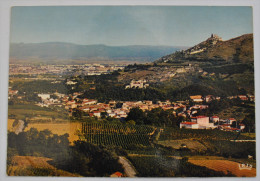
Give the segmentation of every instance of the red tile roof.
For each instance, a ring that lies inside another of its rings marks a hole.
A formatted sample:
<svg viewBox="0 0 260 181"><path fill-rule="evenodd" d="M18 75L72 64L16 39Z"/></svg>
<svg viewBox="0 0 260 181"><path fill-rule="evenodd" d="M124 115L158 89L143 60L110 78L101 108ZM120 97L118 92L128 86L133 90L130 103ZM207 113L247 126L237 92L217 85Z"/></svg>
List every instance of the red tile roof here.
<svg viewBox="0 0 260 181"><path fill-rule="evenodd" d="M190 122L183 122L180 124L186 124L189 125L196 124L198 123Z"/></svg>
<svg viewBox="0 0 260 181"><path fill-rule="evenodd" d="M195 117L191 117L191 119L206 118L208 116L197 116Z"/></svg>
<svg viewBox="0 0 260 181"><path fill-rule="evenodd" d="M195 118L206 118L208 116L198 116Z"/></svg>
<svg viewBox="0 0 260 181"><path fill-rule="evenodd" d="M120 176L124 175L123 174L119 172L115 172L114 174L120 177Z"/></svg>

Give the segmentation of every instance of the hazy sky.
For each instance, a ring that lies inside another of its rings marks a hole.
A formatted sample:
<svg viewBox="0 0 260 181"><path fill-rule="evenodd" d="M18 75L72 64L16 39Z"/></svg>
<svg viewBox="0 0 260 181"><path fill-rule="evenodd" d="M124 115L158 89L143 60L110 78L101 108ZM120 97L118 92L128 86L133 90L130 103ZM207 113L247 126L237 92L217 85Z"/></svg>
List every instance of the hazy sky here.
<svg viewBox="0 0 260 181"><path fill-rule="evenodd" d="M85 45L90 44L123 45L162 45L185 46L191 46L196 44L209 37L212 33L217 34L225 40L244 34L253 32L252 11L251 7L205 7L161 6L85 6L49 7L13 7L11 18L11 42L37 43L40 42L68 42Z"/></svg>

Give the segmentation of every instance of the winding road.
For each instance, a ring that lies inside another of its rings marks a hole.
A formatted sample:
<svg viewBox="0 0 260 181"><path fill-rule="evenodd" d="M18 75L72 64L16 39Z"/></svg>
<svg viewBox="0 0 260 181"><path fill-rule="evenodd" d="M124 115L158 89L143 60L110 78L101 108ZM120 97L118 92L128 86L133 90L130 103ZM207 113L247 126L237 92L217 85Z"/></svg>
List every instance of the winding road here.
<svg viewBox="0 0 260 181"><path fill-rule="evenodd" d="M124 157L120 156L119 157L119 163L121 163L123 165L124 171L128 178L129 177L136 177L136 173L137 174L135 169L129 160Z"/></svg>

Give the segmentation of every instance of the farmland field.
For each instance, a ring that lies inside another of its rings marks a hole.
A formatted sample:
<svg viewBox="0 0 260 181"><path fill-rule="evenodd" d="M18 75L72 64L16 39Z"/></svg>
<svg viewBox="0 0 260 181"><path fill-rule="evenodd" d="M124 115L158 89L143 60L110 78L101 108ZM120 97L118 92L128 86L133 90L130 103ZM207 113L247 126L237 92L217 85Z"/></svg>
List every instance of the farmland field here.
<svg viewBox="0 0 260 181"><path fill-rule="evenodd" d="M183 143L184 144L185 144L187 148L188 148L192 150L204 151L207 150L207 147L201 143L197 140L188 140L182 139L184 140L170 140L162 141L158 141L158 145L159 144L166 146L169 146L175 149L180 149Z"/></svg>
<svg viewBox="0 0 260 181"><path fill-rule="evenodd" d="M69 123L69 122L67 123L29 123L25 129L24 131L27 131L31 129L31 128L35 128L39 131L45 130L46 129L50 130L53 134L64 135L62 134L68 133L69 135L69 139L70 143L74 143L72 142L78 140L78 136L75 132L81 128L81 123L77 122ZM12 126L14 121L14 119L9 119L8 122L8 130L10 131L14 131Z"/></svg>
<svg viewBox="0 0 260 181"><path fill-rule="evenodd" d="M217 171L221 171L227 174L229 172L234 175L238 177L255 177L256 175L256 169L254 168L250 169L252 170L244 169L240 170L239 167L239 163L237 162L226 160L225 160L221 157L212 157L206 156L208 157L198 157L200 158L194 157L189 157L189 162L195 165L202 166L204 166L210 169Z"/></svg>
<svg viewBox="0 0 260 181"><path fill-rule="evenodd" d="M176 157L166 156L161 155L155 156L133 155L129 155L129 159L135 167L137 171L137 176L142 177L174 177L206 177L235 176L229 173L227 174L221 171L218 171L188 162L184 159L180 159Z"/></svg>
<svg viewBox="0 0 260 181"><path fill-rule="evenodd" d="M113 145L120 146L126 149L127 149L133 144L139 144L145 146L149 146L150 144L150 138L151 136L154 132L154 128L150 126L142 126L124 125L110 124L86 123L82 123L82 139L83 139L88 142L99 145Z"/></svg>
<svg viewBox="0 0 260 181"><path fill-rule="evenodd" d="M60 108L56 108L56 110L48 108L44 108L31 104L23 104L21 105L9 105L8 111L8 115L10 119L12 115L16 117L14 118L23 119L27 117L29 118L36 117L42 117L43 119L47 119L45 118L52 120L54 117L56 121L58 119L63 119L64 121L68 121L67 111Z"/></svg>

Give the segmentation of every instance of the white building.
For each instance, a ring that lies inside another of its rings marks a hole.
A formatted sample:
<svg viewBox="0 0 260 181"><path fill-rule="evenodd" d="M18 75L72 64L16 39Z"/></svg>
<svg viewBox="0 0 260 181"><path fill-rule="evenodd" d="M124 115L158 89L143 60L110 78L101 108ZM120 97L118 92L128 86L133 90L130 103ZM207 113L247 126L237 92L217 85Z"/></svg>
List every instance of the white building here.
<svg viewBox="0 0 260 181"><path fill-rule="evenodd" d="M199 129L199 124L198 124L194 122L184 122L180 123L180 128L193 129Z"/></svg>
<svg viewBox="0 0 260 181"><path fill-rule="evenodd" d="M130 85L126 85L125 89L126 87L126 89L129 88L145 88L149 86L149 83L148 85L146 80L137 80L139 81L132 80L130 83Z"/></svg>
<svg viewBox="0 0 260 181"><path fill-rule="evenodd" d="M74 85L78 83L76 82L74 82L70 80L71 81L67 81L66 84L69 85Z"/></svg>
<svg viewBox="0 0 260 181"><path fill-rule="evenodd" d="M210 123L209 118L210 117L204 116L196 116L198 117L193 117L191 118L191 122L196 123L199 125L199 129L203 129L216 128L216 126L214 126L214 123Z"/></svg>
<svg viewBox="0 0 260 181"><path fill-rule="evenodd" d="M50 99L50 94L38 94L38 98L39 97L43 100L44 100Z"/></svg>

